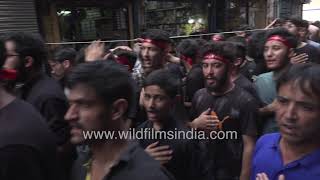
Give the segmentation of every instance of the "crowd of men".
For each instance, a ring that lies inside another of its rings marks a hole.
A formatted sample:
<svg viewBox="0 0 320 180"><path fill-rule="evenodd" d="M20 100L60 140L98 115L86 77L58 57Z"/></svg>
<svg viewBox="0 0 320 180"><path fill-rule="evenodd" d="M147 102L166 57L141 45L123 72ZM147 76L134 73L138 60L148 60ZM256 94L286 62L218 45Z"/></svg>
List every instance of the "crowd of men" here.
<svg viewBox="0 0 320 180"><path fill-rule="evenodd" d="M157 29L146 30L137 40L134 47L120 46L108 47L98 40L78 51L70 47L61 46L49 52L40 36L23 32L7 33L0 41L0 179L15 180L21 179L34 180L121 180L125 179L180 180L285 180L320 180L320 43L320 29L297 17L274 21L266 30L249 34L245 32L227 36L219 33L208 40L204 38L186 38L175 44L167 32ZM214 131L230 131L237 132L237 139L166 139L160 138L135 140L122 138L86 139L83 132L103 131L124 132L132 128L139 130L152 129L156 131L181 131L186 132L195 129L209 134Z"/></svg>

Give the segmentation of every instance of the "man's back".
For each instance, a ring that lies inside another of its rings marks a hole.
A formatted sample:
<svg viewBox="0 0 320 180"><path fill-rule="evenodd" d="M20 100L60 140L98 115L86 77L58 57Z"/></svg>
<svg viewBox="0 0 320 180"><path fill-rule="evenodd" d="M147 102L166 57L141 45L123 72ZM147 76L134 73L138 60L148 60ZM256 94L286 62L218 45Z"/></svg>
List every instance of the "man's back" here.
<svg viewBox="0 0 320 180"><path fill-rule="evenodd" d="M32 105L37 109L47 122L51 130L55 133L58 138L59 144L63 144L65 142L69 139L69 131L67 123L64 120L64 116L66 112L68 107L65 95L60 85L53 79L43 74L31 82L25 85L21 90L21 98L26 101Z"/></svg>
<svg viewBox="0 0 320 180"><path fill-rule="evenodd" d="M31 180L55 179L59 176L56 171L56 140L49 130L49 129L45 122L37 111L29 104L18 99L16 99L0 110L0 158L1 162L0 167L0 179L33 179Z"/></svg>

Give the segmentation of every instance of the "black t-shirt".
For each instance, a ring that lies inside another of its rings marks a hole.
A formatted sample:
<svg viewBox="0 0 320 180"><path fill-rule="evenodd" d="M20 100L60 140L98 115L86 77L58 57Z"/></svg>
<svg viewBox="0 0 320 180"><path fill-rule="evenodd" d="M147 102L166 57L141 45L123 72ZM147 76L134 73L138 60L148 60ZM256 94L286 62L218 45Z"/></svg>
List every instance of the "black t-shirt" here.
<svg viewBox="0 0 320 180"><path fill-rule="evenodd" d="M166 170L157 162L151 157L141 148L137 142L130 142L125 152L121 154L118 163L113 166L110 171L109 174L104 177L103 180L126 180L130 179L135 180L173 180L172 175ZM71 176L71 180L86 180L86 177L88 169L85 165L92 158L90 152L81 154L75 162L72 171Z"/></svg>
<svg viewBox="0 0 320 180"><path fill-rule="evenodd" d="M256 99L251 96L248 92L237 86L233 90L221 96L214 96L205 88L198 91L195 95L192 102L191 116L193 120L198 117L201 113L210 108L216 112L219 120L221 120L228 116L231 117L223 123L223 131L237 131L237 138L235 139L212 140L207 144L210 154L209 152L208 157L215 157L213 171L218 179L226 176L230 177L239 177L241 169L243 146L242 135L257 136L257 122L259 104Z"/></svg>
<svg viewBox="0 0 320 180"><path fill-rule="evenodd" d="M320 54L317 48L314 47L308 44L305 45L305 46L301 48L298 48L294 51L298 54L297 55L305 53L308 55L309 61L310 62L316 63L320 63Z"/></svg>
<svg viewBox="0 0 320 180"><path fill-rule="evenodd" d="M187 75L186 80L186 101L190 102L193 98L194 94L200 89L204 88L205 86L204 82L204 78L201 65L194 65L191 69Z"/></svg>
<svg viewBox="0 0 320 180"><path fill-rule="evenodd" d="M64 120L64 116L68 108L68 103L63 90L61 86L58 82L51 78L41 73L37 78L30 82L26 84L20 89L19 88L20 97L24 100L31 104L37 109L47 122L50 128L56 135L59 141L59 144L63 144L69 140L69 127L68 123Z"/></svg>
<svg viewBox="0 0 320 180"><path fill-rule="evenodd" d="M152 139L143 139L139 140L141 147L144 149L151 144L159 141L159 146L168 145L172 151L173 149L172 159L168 163L164 165L170 173L174 176L176 180L183 180L210 179L209 170L209 163L206 159L205 154L205 146L199 143L195 140L185 139L171 139L167 139L156 136ZM186 132L189 130L181 122L170 119L164 126L160 131L170 132L169 131L175 132L182 131ZM138 130L146 129L153 130L153 122L147 121L138 126Z"/></svg>
<svg viewBox="0 0 320 180"><path fill-rule="evenodd" d="M57 171L56 152L56 140L39 113L29 104L18 99L15 100L0 110L0 166L0 179L18 179L39 180L48 179L46 180L55 179L62 179Z"/></svg>
<svg viewBox="0 0 320 180"><path fill-rule="evenodd" d="M234 82L236 86L238 86L244 89L245 90L257 100L259 100L259 98L254 84L245 77L242 75L240 75Z"/></svg>
<svg viewBox="0 0 320 180"><path fill-rule="evenodd" d="M256 66L257 66L255 62L253 60L251 61L247 60L246 64L242 67L241 66L240 73L249 80L252 81L253 74L254 76L256 71Z"/></svg>

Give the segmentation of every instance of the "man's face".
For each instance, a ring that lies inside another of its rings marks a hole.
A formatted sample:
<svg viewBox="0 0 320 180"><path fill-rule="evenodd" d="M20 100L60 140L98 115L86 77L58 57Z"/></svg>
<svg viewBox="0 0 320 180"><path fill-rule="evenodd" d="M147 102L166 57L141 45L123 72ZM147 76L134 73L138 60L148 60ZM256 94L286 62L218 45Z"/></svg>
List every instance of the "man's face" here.
<svg viewBox="0 0 320 180"><path fill-rule="evenodd" d="M144 72L148 74L154 70L159 69L163 66L165 57L164 59L165 54L163 50L162 50L158 47L150 43L145 42L141 44L140 55L140 57L143 69L144 69Z"/></svg>
<svg viewBox="0 0 320 180"><path fill-rule="evenodd" d="M144 88L143 106L146 109L148 120L154 122L162 122L169 116L169 112L171 107L172 100L170 98L165 92L165 91L158 86L156 85L152 85Z"/></svg>
<svg viewBox="0 0 320 180"><path fill-rule="evenodd" d="M6 41L5 44L6 51L7 57L3 66L3 68L10 69L17 69L20 65L21 64L19 55L16 51L16 46L14 42L12 41Z"/></svg>
<svg viewBox="0 0 320 180"><path fill-rule="evenodd" d="M218 60L212 59L206 59L202 61L202 68L206 84L207 89L210 91L218 91L223 88L226 84L228 79L228 68L226 64Z"/></svg>
<svg viewBox="0 0 320 180"><path fill-rule="evenodd" d="M15 42L11 41L6 41L5 43L6 53L7 57L3 66L3 68L8 69L14 69L18 72L16 81L21 83L25 82L26 79L28 74L28 68L25 67L24 59L16 52L16 46Z"/></svg>
<svg viewBox="0 0 320 180"><path fill-rule="evenodd" d="M298 27L296 26L292 23L288 21L283 24L283 28L287 29L290 33L296 36L300 35L298 33Z"/></svg>
<svg viewBox="0 0 320 180"><path fill-rule="evenodd" d="M111 121L110 118L110 114L108 110L100 98L95 93L94 89L84 84L76 85L66 93L70 105L68 110L65 116L65 120L68 121L71 127L71 142L74 144L81 144L85 142L89 143L94 141L85 140L83 135L83 131L96 131L103 130L112 129Z"/></svg>
<svg viewBox="0 0 320 180"><path fill-rule="evenodd" d="M303 27L299 28L299 32L298 30L300 41L304 42L307 41L307 37L309 36L309 32L307 28L304 28Z"/></svg>
<svg viewBox="0 0 320 180"><path fill-rule="evenodd" d="M62 79L65 75L67 69L66 68L63 64L64 63L61 63L57 61L53 61L49 60L49 64L51 68L51 73L52 77L53 77L58 80Z"/></svg>
<svg viewBox="0 0 320 180"><path fill-rule="evenodd" d="M288 63L289 63L289 58L288 47L284 45L284 44L278 41L270 40L272 41L267 41L264 47L264 57L266 64L267 68L271 70L275 70L279 69L283 67Z"/></svg>
<svg viewBox="0 0 320 180"><path fill-rule="evenodd" d="M285 138L287 142L298 144L304 142L306 142L319 137L320 133L320 123L319 119L320 115L320 109L319 96L317 97L314 95L306 95L294 82L288 82L281 86L278 92L276 114L276 118L283 138Z"/></svg>

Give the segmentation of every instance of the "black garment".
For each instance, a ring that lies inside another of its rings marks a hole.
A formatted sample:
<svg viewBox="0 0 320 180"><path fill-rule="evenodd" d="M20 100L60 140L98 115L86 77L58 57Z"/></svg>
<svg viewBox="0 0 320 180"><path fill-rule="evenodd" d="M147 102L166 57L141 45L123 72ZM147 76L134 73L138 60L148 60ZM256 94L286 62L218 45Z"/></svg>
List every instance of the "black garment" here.
<svg viewBox="0 0 320 180"><path fill-rule="evenodd" d="M173 63L169 63L167 64L166 64L164 68L168 70L173 75L178 79L183 79L181 78L185 77L185 71L182 65L180 64Z"/></svg>
<svg viewBox="0 0 320 180"><path fill-rule="evenodd" d="M257 66L253 59L251 60L247 60L245 65L240 68L240 73L249 80L252 81L252 78L255 74Z"/></svg>
<svg viewBox="0 0 320 180"><path fill-rule="evenodd" d="M255 98L257 99L255 100L259 100L259 99L256 89L255 85L244 76L240 74L240 76L234 81L235 85L240 87L247 91L247 92Z"/></svg>
<svg viewBox="0 0 320 180"><path fill-rule="evenodd" d="M64 119L64 116L68 108L67 100L61 87L58 82L42 73L36 78L32 81L26 84L20 89L19 88L20 94L22 99L28 102L34 106L42 115L49 125L50 129L54 132L58 139L59 144L63 144L69 140L69 127L67 123Z"/></svg>
<svg viewBox="0 0 320 180"><path fill-rule="evenodd" d="M62 88L63 90L65 88L66 78L65 76L58 81Z"/></svg>
<svg viewBox="0 0 320 180"><path fill-rule="evenodd" d="M205 152L205 147L203 146L195 140L182 139L168 138L162 138L158 136L153 139L141 139L140 144L144 149L151 144L159 141L159 146L165 145L169 145L170 149L173 150L172 159L166 164L163 166L178 180L192 180L199 179L203 180L208 179L214 179L209 174L209 162L206 161ZM188 130L181 122L170 119L164 126L160 131L170 132L169 131L175 132L182 131L187 132ZM142 130L148 129L149 130L153 129L153 122L147 121L140 125L137 129Z"/></svg>
<svg viewBox="0 0 320 180"><path fill-rule="evenodd" d="M104 177L103 180L126 180L130 179L135 180L166 180L173 179L171 174L164 169L159 163L154 160L141 148L137 142L130 142L126 151L120 156L119 163L112 167L109 174ZM91 157L89 153L83 154L78 158L73 167L72 173L71 180L85 180L87 172L87 168L83 165L88 162Z"/></svg>
<svg viewBox="0 0 320 180"><path fill-rule="evenodd" d="M18 180L22 179L29 180L49 180L62 179L57 171L56 152L56 140L39 113L29 104L18 99L15 100L0 110L0 178L2 180Z"/></svg>
<svg viewBox="0 0 320 180"><path fill-rule="evenodd" d="M201 113L210 108L216 112L219 120L223 120L226 116L231 117L223 123L223 131L237 131L237 139L230 139L217 140L211 140L207 145L209 153L207 158L214 158L214 167L212 167L214 173L217 179L230 179L239 177L241 169L242 163L243 146L242 135L257 136L257 121L258 102L246 91L239 87L235 86L235 88L226 94L219 96L214 96L206 89L200 89L195 95L192 104L191 115L193 119L197 118Z"/></svg>
<svg viewBox="0 0 320 180"><path fill-rule="evenodd" d="M307 43L304 47L295 49L295 51L297 55L305 53L308 55L308 60L309 62L318 63L319 65L320 61L320 54L318 49L308 44Z"/></svg>
<svg viewBox="0 0 320 180"><path fill-rule="evenodd" d="M205 86L204 82L204 78L201 65L199 64L193 66L187 75L186 80L186 100L187 102L191 102L195 93L200 89L204 88Z"/></svg>

